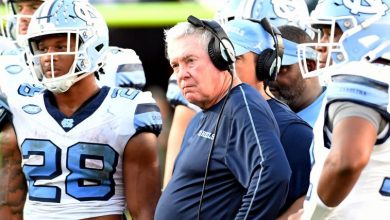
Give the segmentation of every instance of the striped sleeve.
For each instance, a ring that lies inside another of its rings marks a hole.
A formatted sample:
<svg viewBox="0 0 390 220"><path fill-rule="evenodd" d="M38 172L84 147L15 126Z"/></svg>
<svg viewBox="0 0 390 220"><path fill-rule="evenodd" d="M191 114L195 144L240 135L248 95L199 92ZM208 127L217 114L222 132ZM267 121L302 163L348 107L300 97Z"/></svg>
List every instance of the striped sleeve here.
<svg viewBox="0 0 390 220"><path fill-rule="evenodd" d="M158 106L152 96L150 92L141 92L135 99L137 105L134 114L134 126L136 133L147 132L152 132L158 136L160 134L162 127L162 119L159 107Z"/></svg>
<svg viewBox="0 0 390 220"><path fill-rule="evenodd" d="M239 110L233 119L232 123L232 127L230 135L234 142L233 146L229 148L227 155L226 162L233 174L245 189L240 208L235 219L276 219L278 213L285 201L288 189L288 185L291 172L288 162L279 138L279 130L269 107L264 100L257 100L253 98L242 89L242 97L237 97L245 101L245 107L240 106Z"/></svg>
<svg viewBox="0 0 390 220"><path fill-rule="evenodd" d="M368 107L372 108L377 111L385 118L390 121L390 106L389 85L386 81L381 81L367 77L356 75L338 75L332 77L332 83L328 86L327 97L327 101L328 105L334 102L343 101L347 101L359 104Z"/></svg>

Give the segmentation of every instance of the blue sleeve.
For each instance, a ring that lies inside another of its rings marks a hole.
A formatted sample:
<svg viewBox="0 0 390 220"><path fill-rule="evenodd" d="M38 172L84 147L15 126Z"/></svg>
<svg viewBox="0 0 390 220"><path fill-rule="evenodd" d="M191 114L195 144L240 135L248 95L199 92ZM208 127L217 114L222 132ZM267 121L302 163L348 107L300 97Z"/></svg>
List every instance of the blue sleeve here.
<svg viewBox="0 0 390 220"><path fill-rule="evenodd" d="M289 189L285 203L280 211L280 214L287 210L298 198L305 195L308 189L310 181L311 162L310 161L310 148L313 138L313 134L312 129L309 125L304 123L296 122L297 123L292 123L281 132L281 139L292 173L289 185Z"/></svg>
<svg viewBox="0 0 390 220"><path fill-rule="evenodd" d="M328 86L327 97L327 106L334 102L341 101L347 101L355 103L372 108L379 112L386 120L390 120L389 85L385 80L383 82L378 80L356 75L337 75L332 77L332 83Z"/></svg>
<svg viewBox="0 0 390 220"><path fill-rule="evenodd" d="M246 192L242 198L241 206L236 216L236 219L276 219L279 211L285 201L288 189L288 185L291 171L282 146L279 139L279 134L277 126L273 116L269 109L268 105L264 102L264 109L258 108L241 108L232 120L230 134L230 141L232 142L227 144L229 147L226 154L226 163L233 174L246 190Z"/></svg>
<svg viewBox="0 0 390 220"><path fill-rule="evenodd" d="M141 104L138 104L135 112L134 121L134 126L136 130L136 133L146 132L150 132L155 133L157 137L160 133L162 128L162 123L161 114L158 106L154 103L145 103Z"/></svg>
<svg viewBox="0 0 390 220"><path fill-rule="evenodd" d="M106 61L106 65L103 66L103 70L106 74L110 74L115 73L115 86L119 87L128 88L133 88L143 90L146 83L146 78L142 63L135 51L131 49L125 48L114 47L110 47L110 51L107 55Z"/></svg>
<svg viewBox="0 0 390 220"><path fill-rule="evenodd" d="M118 87L123 87L128 88L126 87L135 88L141 90L143 89L146 83L145 73L144 72L142 64L138 63L140 64L123 64L119 65L116 74L116 82L115 82Z"/></svg>

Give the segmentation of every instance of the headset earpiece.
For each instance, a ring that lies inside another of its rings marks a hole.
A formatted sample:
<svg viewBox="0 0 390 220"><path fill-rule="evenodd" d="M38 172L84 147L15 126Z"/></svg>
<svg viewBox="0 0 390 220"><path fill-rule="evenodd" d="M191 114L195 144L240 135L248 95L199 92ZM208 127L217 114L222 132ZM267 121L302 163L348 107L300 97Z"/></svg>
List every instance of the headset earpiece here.
<svg viewBox="0 0 390 220"><path fill-rule="evenodd" d="M283 39L282 39L280 31L275 27L270 24L267 18L263 18L262 20L248 19L249 20L260 24L264 29L266 31L272 36L274 43L274 49L265 49L262 53L258 55L256 67L256 75L258 80L263 81L273 81L275 80L280 69L283 55L284 51Z"/></svg>
<svg viewBox="0 0 390 220"><path fill-rule="evenodd" d="M188 22L196 27L202 27L206 29L211 32L212 36L208 45L208 52L209 56L215 67L221 70L228 70L232 75L233 71L233 65L235 61L235 53L233 45L229 39L227 35L223 29L216 21L208 20L201 20L191 15L187 19ZM232 76L230 86L227 95L225 95L224 100L222 106L219 111L216 123L214 130L214 135L208 155L204 175L202 189L199 201L199 204L197 214L197 219L200 219L202 208L202 203L205 191L206 184L208 175L209 164L213 151L215 145L215 141L218 133L218 126L220 122L225 105L229 97L232 88L233 82L233 78Z"/></svg>
<svg viewBox="0 0 390 220"><path fill-rule="evenodd" d="M271 67L277 64L274 63L276 62L275 57L276 55L274 50L269 48L268 48L264 50L258 55L257 59L256 68L256 76L258 80L262 81L266 80L270 80L270 79L274 73L274 68Z"/></svg>
<svg viewBox="0 0 390 220"><path fill-rule="evenodd" d="M208 45L208 52L209 56L215 67L221 70L227 70L232 71L232 65L235 61L235 53L233 45L229 39L227 35L223 29L216 21L210 20L202 20L190 15L187 19L188 22L197 27L202 27L206 29L212 33L212 37Z"/></svg>

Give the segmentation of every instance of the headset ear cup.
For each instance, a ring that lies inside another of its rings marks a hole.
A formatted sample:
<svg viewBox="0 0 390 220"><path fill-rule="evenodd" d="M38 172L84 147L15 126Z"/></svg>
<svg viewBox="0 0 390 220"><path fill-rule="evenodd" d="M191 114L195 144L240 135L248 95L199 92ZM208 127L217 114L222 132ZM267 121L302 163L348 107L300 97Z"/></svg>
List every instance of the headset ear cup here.
<svg viewBox="0 0 390 220"><path fill-rule="evenodd" d="M228 70L229 67L227 62L223 57L221 51L222 53L219 42L215 37L212 37L208 45L208 50L209 56L214 65L220 70Z"/></svg>
<svg viewBox="0 0 390 220"><path fill-rule="evenodd" d="M214 42L215 40L213 36L210 40L210 41L208 45L208 53L211 60L214 65L218 68L219 68L217 58L215 57L217 57L214 46Z"/></svg>
<svg viewBox="0 0 390 220"><path fill-rule="evenodd" d="M272 49L269 48L264 50L258 56L256 68L256 74L257 78L259 81L270 80L270 81L274 80L275 74L276 76L275 69L275 62L276 52Z"/></svg>
<svg viewBox="0 0 390 220"><path fill-rule="evenodd" d="M280 70L282 62L282 60L278 55L277 58L275 53L275 63L274 70L271 76L271 81L275 81Z"/></svg>

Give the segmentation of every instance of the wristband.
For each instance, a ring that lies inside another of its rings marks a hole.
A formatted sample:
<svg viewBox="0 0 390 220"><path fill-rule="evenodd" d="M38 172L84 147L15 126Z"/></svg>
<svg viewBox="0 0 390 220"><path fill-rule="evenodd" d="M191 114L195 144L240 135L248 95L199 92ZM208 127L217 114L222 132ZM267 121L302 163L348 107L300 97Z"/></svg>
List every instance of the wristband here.
<svg viewBox="0 0 390 220"><path fill-rule="evenodd" d="M317 197L307 203L307 204L304 208L304 210L301 220L318 220L327 219L327 218L334 209L334 207L329 207L323 203L319 197L317 195Z"/></svg>

